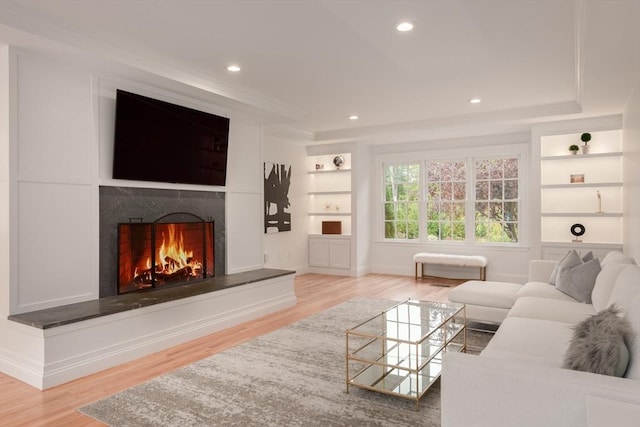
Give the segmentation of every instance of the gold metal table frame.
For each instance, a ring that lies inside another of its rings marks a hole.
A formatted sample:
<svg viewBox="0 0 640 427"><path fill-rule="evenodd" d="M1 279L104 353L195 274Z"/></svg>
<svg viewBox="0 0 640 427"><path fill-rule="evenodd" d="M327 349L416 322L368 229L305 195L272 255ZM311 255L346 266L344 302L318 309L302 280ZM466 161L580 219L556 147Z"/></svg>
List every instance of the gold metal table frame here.
<svg viewBox="0 0 640 427"><path fill-rule="evenodd" d="M407 299L346 331L346 392L352 386L414 400L418 406L420 400L429 388L440 377L442 366L442 357L446 351L466 352L466 312L464 304L423 301Z"/></svg>

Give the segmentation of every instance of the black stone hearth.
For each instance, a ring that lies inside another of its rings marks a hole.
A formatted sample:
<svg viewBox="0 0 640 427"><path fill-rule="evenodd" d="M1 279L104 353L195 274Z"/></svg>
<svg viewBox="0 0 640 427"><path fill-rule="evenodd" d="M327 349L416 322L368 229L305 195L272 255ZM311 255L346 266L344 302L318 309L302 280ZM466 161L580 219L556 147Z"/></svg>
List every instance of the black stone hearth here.
<svg viewBox="0 0 640 427"><path fill-rule="evenodd" d="M117 295L117 224L130 222L130 218L141 218L145 222L151 222L164 215L174 212L189 212L208 220L210 218L214 221L215 241L215 276L221 276L225 275L225 192L213 192L178 190L168 190L120 187L100 187L100 251L99 274L100 285L99 292L100 299Z"/></svg>
<svg viewBox="0 0 640 427"><path fill-rule="evenodd" d="M99 299L9 316L9 320L40 329L47 329L79 322L90 319L112 315L118 313L208 293L259 282L275 278L294 274L294 271L274 269L261 269L217 277L191 284L179 285L118 295Z"/></svg>

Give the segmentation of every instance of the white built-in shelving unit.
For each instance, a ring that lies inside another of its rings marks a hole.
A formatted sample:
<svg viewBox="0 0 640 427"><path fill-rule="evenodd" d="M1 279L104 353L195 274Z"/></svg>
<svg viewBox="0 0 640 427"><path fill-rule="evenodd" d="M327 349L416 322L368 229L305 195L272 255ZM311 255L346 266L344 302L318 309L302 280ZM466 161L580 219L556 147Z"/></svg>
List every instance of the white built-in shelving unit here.
<svg viewBox="0 0 640 427"><path fill-rule="evenodd" d="M582 146L579 133L542 136L540 145L541 153L540 177L541 205L541 239L544 258L556 258L570 248L593 251L597 256L612 250L621 250L623 238L622 203L622 130L607 130L605 131L591 132L590 151L585 155L581 151L574 155L567 150L571 144ZM578 238L571 234L572 224L582 224L586 232Z"/></svg>
<svg viewBox="0 0 640 427"><path fill-rule="evenodd" d="M309 208L309 265L311 270L319 272L350 275L352 246L352 184L351 153L332 153L330 154L314 155L308 156L309 189L308 194ZM322 234L322 221L341 221L342 234ZM338 156L345 160L342 165L336 166L333 160Z"/></svg>

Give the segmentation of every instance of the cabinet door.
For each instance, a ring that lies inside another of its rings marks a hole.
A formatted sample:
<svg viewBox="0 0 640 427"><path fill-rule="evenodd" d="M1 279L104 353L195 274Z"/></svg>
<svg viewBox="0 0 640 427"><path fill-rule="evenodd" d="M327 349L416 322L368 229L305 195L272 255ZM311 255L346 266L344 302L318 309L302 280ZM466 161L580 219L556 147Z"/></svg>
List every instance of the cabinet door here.
<svg viewBox="0 0 640 427"><path fill-rule="evenodd" d="M336 240L334 241L330 241L329 261L330 267L335 268L342 268L346 269L350 268L350 259L351 253L350 246L350 242L346 240Z"/></svg>
<svg viewBox="0 0 640 427"><path fill-rule="evenodd" d="M330 246L328 241L320 239L309 239L309 265L319 267L330 267Z"/></svg>

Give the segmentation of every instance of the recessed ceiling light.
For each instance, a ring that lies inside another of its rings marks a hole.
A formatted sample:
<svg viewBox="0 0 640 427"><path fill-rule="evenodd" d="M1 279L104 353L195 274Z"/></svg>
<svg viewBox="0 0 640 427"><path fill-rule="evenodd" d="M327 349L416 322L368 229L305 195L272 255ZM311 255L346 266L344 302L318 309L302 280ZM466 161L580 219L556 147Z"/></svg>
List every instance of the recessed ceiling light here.
<svg viewBox="0 0 640 427"><path fill-rule="evenodd" d="M399 24L396 27L398 31L403 32L411 31L413 28L413 24L409 22L403 22Z"/></svg>
<svg viewBox="0 0 640 427"><path fill-rule="evenodd" d="M355 115L351 115L350 117L349 115L349 119L354 121L359 119L359 116Z"/></svg>
<svg viewBox="0 0 640 427"><path fill-rule="evenodd" d="M227 67L227 70L233 72L238 72L242 69L239 66L235 65L231 65Z"/></svg>
<svg viewBox="0 0 640 427"><path fill-rule="evenodd" d="M469 100L469 103L474 104L476 104L481 103L481 99L479 98L473 98Z"/></svg>

